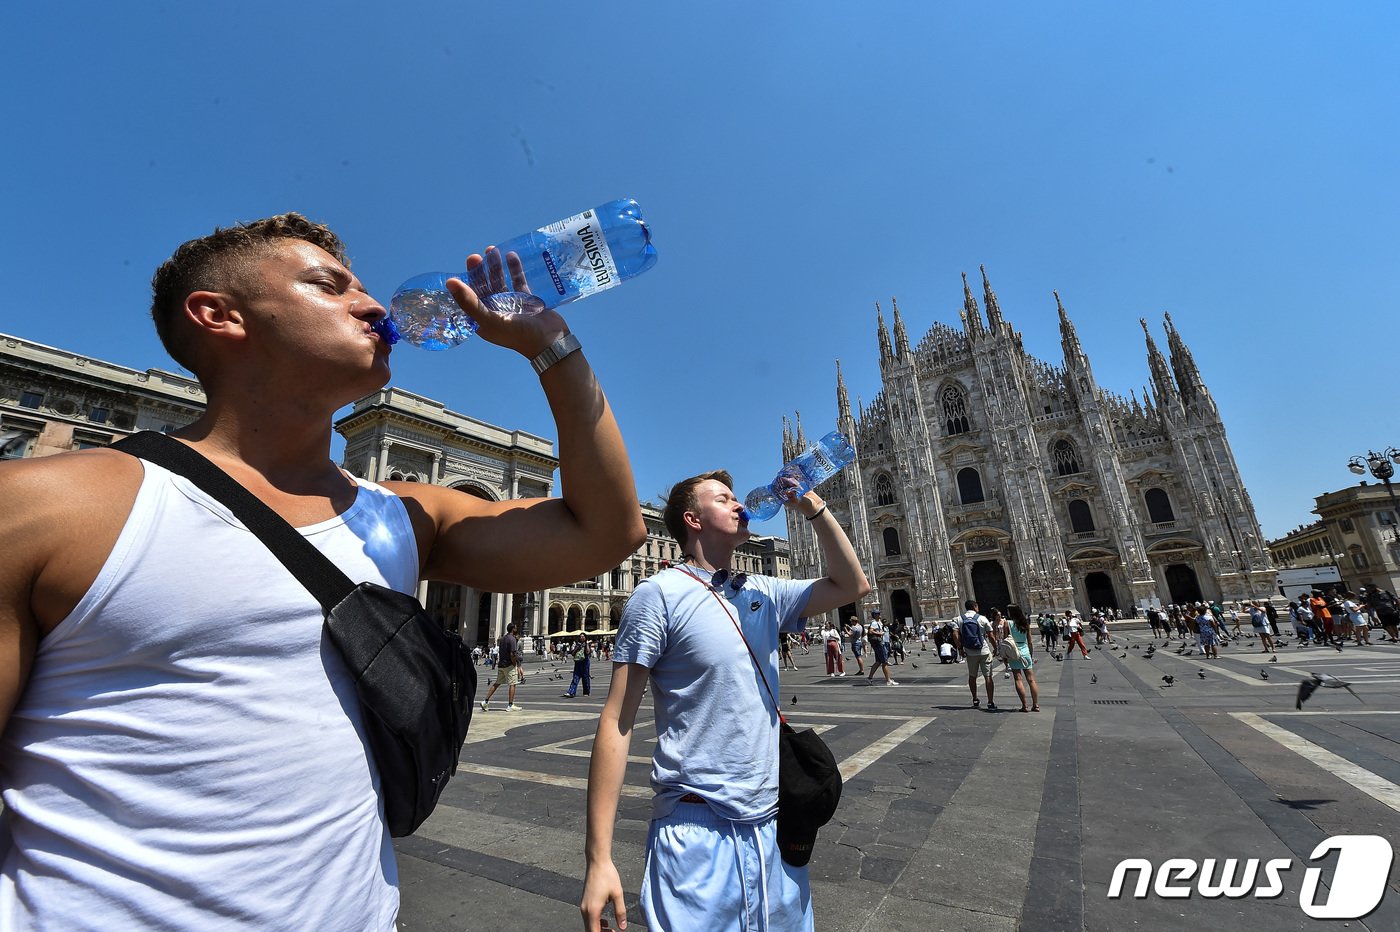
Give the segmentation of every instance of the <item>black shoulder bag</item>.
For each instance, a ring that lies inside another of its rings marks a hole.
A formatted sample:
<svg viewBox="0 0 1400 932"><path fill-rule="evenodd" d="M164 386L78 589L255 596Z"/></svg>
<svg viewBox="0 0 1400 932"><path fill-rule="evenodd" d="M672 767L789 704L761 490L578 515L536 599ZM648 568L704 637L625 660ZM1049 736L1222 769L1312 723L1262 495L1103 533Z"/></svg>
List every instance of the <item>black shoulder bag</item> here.
<svg viewBox="0 0 1400 932"><path fill-rule="evenodd" d="M194 449L160 433L143 431L114 444L113 448L157 464L188 479L228 508L315 597L326 614L326 631L354 677L369 751L378 770L387 826L394 838L412 834L432 812L449 778L454 774L469 725L476 686L476 671L459 636L445 631L427 615L414 597L368 582L355 584L287 522Z"/></svg>

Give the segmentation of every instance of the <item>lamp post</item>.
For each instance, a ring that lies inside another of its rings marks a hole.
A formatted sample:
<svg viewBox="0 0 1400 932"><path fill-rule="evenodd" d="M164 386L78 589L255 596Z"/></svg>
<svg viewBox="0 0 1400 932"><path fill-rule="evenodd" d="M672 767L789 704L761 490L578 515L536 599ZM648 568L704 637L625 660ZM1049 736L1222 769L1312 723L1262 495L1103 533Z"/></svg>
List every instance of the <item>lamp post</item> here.
<svg viewBox="0 0 1400 932"><path fill-rule="evenodd" d="M1392 463L1400 463L1400 450L1390 446L1384 453L1369 451L1365 457L1353 456L1348 463L1348 469L1355 474L1362 475L1369 469L1371 475L1383 483L1392 503L1392 514L1397 523L1392 525L1396 543L1400 545L1400 505L1390 481L1395 474L1395 469Z"/></svg>

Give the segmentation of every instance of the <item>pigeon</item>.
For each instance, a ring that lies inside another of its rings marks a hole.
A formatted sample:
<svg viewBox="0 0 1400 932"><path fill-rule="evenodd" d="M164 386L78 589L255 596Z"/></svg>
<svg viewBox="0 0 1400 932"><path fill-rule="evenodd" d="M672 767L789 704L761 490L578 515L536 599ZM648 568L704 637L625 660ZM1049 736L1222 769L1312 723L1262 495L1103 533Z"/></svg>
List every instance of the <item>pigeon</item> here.
<svg viewBox="0 0 1400 932"><path fill-rule="evenodd" d="M1097 681L1097 676L1098 675L1094 674L1091 677L1091 683L1096 685Z"/></svg>
<svg viewBox="0 0 1400 932"><path fill-rule="evenodd" d="M1343 649L1340 643L1335 643L1333 645L1338 652L1342 652Z"/></svg>
<svg viewBox="0 0 1400 932"><path fill-rule="evenodd" d="M794 695L791 700L791 704L795 705L798 704L798 699L797 695Z"/></svg>
<svg viewBox="0 0 1400 932"><path fill-rule="evenodd" d="M1272 663L1276 663L1278 662L1277 657L1278 656L1272 656L1269 662Z"/></svg>
<svg viewBox="0 0 1400 932"><path fill-rule="evenodd" d="M1205 679L1206 677L1204 670L1198 670L1198 677L1201 679Z"/></svg>
<svg viewBox="0 0 1400 932"><path fill-rule="evenodd" d="M911 665L913 669L918 669L918 664L916 663L912 663L911 661Z"/></svg>
<svg viewBox="0 0 1400 932"><path fill-rule="evenodd" d="M1174 676L1168 675L1164 675L1162 679L1165 685L1169 687L1173 685L1174 681Z"/></svg>
<svg viewBox="0 0 1400 932"><path fill-rule="evenodd" d="M1296 700L1296 708L1301 709L1302 705L1319 687L1334 688L1344 688L1360 701L1360 697L1352 690L1350 684L1332 675L1311 673L1311 679L1301 681Z"/></svg>
<svg viewBox="0 0 1400 932"><path fill-rule="evenodd" d="M1260 672L1261 677L1266 680L1269 679L1269 674L1267 670L1261 669Z"/></svg>
<svg viewBox="0 0 1400 932"><path fill-rule="evenodd" d="M1148 653L1143 655L1143 659L1147 661L1151 661L1154 655L1152 653Z"/></svg>

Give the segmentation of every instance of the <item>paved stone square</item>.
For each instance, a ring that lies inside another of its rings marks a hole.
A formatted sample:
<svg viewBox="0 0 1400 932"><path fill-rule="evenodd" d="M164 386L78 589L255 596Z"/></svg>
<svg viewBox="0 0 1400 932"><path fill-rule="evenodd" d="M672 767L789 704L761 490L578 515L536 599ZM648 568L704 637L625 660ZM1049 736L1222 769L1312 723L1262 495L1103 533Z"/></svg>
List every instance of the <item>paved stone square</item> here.
<svg viewBox="0 0 1400 932"><path fill-rule="evenodd" d="M1202 927L1275 932L1344 924L1307 917L1299 903L1306 869L1321 867L1322 890L1331 889L1337 854L1311 862L1313 848L1333 835L1373 835L1400 842L1400 645L1345 649L1281 647L1275 664L1248 638L1223 649L1219 661L1179 653L1177 639L1145 658L1150 632L1127 625L1116 632L1118 648L1059 663L1037 651L1042 714L1021 714L1011 680L996 674L997 712L971 708L964 667L940 664L932 653L910 652L908 663L892 668L900 687L871 686L862 678L827 679L815 650L781 678L785 712L794 725L821 731L847 778L841 808L819 837L811 869L818 930L1109 930ZM405 930L579 929L586 777L593 727L607 687L609 663L595 662L593 696L565 700L569 663L533 664L518 697L523 710L509 714L499 693L490 712L476 712L459 772L430 821L413 837L397 841L403 895L399 927ZM1216 859L1215 881L1227 859L1288 859L1280 896L1255 897L1264 875L1240 896L1165 898L1152 891L1136 900L1137 871L1128 872L1124 896L1107 897L1116 865L1127 858L1145 858L1154 868L1171 858ZM640 713L616 834L615 857L630 898L629 929L645 928L635 905L651 796L647 783L653 732L648 699ZM1386 896L1376 910L1346 929L1400 930L1400 869L1392 865ZM1314 671L1343 677L1356 690L1320 689L1300 712L1294 708L1298 682Z"/></svg>

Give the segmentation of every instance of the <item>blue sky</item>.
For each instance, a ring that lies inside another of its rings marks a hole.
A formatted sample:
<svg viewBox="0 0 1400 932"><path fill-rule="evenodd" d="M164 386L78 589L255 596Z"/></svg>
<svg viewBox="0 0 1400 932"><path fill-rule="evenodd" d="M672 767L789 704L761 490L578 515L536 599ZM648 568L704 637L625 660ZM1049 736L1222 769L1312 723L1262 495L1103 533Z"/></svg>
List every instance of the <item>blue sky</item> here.
<svg viewBox="0 0 1400 932"><path fill-rule="evenodd" d="M1061 360L1052 288L1059 290L1104 388L1124 394L1149 382L1140 318L1147 316L1162 347L1161 312L1170 312L1204 372L1268 536L1308 520L1313 496L1351 483L1346 457L1400 442L1396 415L1400 102L1395 48L1400 12L1393 3L808 3L600 4L53 2L0 10L0 162L7 188L0 202L0 330L140 369L171 367L148 324L149 274L179 243L231 222L294 209L332 225L348 243L357 273L382 301L411 274L459 267L467 252L621 195L640 200L661 257L652 272L566 309L622 422L643 499L704 468L731 468L742 493L777 468L782 417L800 409L809 436L835 426L835 360L840 359L853 400L880 391L874 305L896 296L914 342L936 321L957 324L963 273L985 264L1005 314L1037 357ZM553 425L529 366L509 352L474 341L447 354L396 349L393 382L478 418L552 437ZM784 534L780 518L755 530Z"/></svg>

